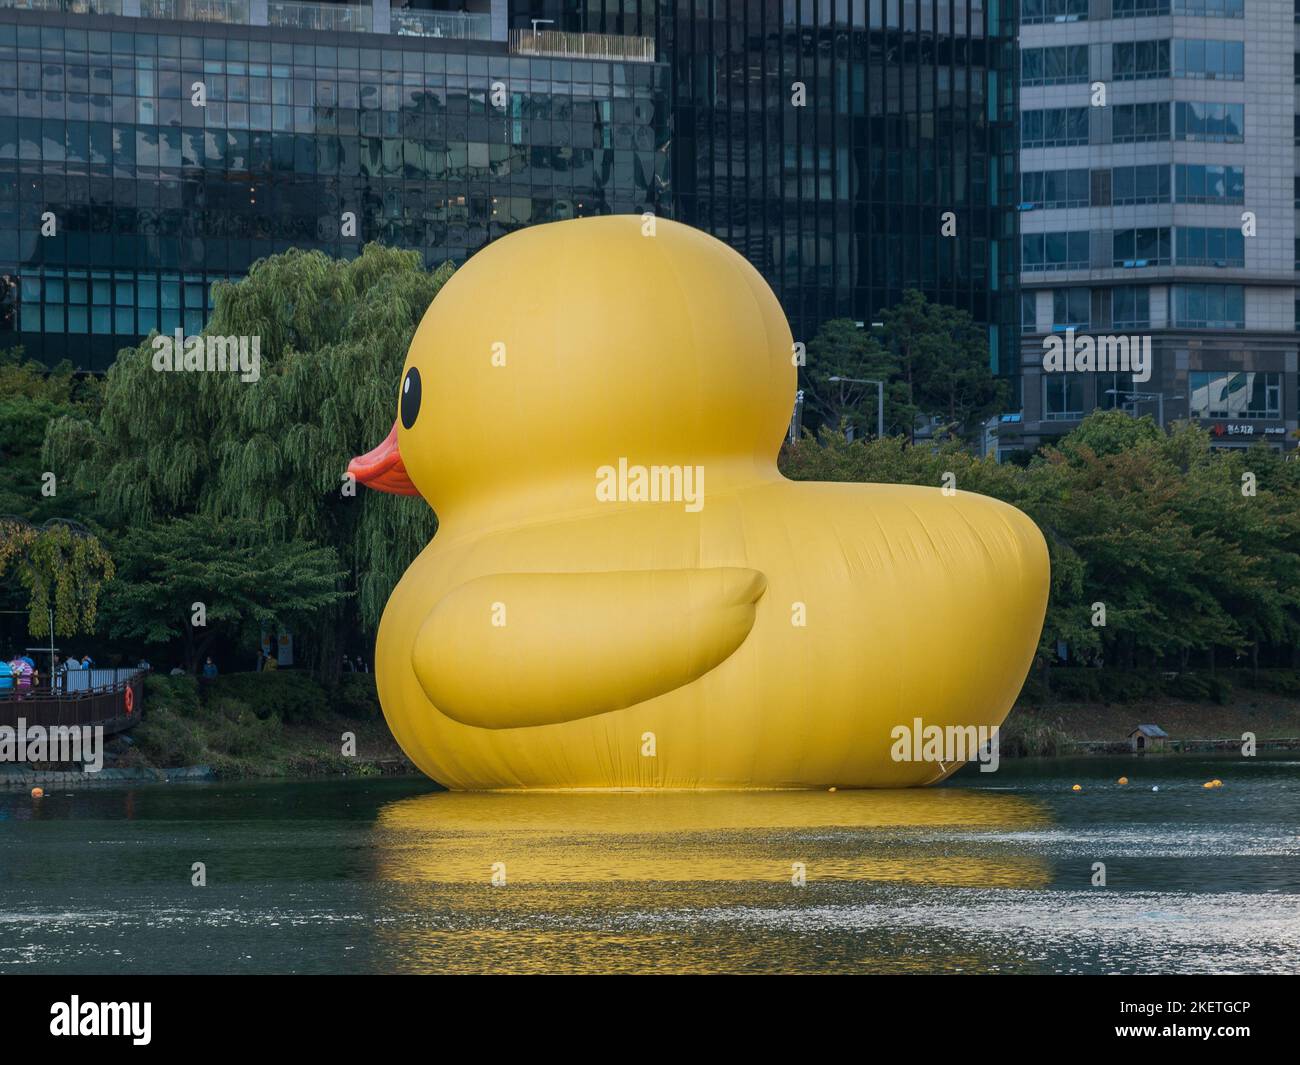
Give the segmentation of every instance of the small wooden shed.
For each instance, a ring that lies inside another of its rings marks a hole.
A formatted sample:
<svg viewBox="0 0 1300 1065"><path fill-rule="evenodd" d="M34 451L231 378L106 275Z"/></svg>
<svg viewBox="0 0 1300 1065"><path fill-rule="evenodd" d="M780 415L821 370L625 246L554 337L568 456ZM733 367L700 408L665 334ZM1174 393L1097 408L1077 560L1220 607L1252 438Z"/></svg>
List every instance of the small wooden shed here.
<svg viewBox="0 0 1300 1065"><path fill-rule="evenodd" d="M1156 724L1139 724L1131 732L1129 736L1131 748L1134 752L1142 752L1150 750L1164 750L1168 734Z"/></svg>

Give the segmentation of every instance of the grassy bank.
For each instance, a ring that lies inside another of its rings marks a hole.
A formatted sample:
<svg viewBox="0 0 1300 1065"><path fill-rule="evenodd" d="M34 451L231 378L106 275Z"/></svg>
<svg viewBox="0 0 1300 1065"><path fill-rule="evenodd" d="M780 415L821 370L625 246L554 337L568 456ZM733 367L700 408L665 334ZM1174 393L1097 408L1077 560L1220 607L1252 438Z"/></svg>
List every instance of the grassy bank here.
<svg viewBox="0 0 1300 1065"><path fill-rule="evenodd" d="M1054 669L1046 683L1039 674L1030 678L1002 730L1001 747L1004 756L1071 754L1077 741L1121 743L1138 723L1155 723L1177 740L1233 739L1250 730L1259 740L1300 737L1300 671L1227 669L1212 673L1105 670L1081 669Z"/></svg>
<svg viewBox="0 0 1300 1065"><path fill-rule="evenodd" d="M393 739L381 714L372 674L345 674L339 687L330 691L303 672L230 674L202 683L191 677L150 676L146 683L143 721L124 738L116 738L109 746L116 768L161 768L206 765L222 778L330 775L377 775L384 772L415 772ZM355 757L343 754L344 733L355 735Z"/></svg>
<svg viewBox="0 0 1300 1065"><path fill-rule="evenodd" d="M122 768L165 769L206 764L220 777L287 777L321 775L376 775L387 772L416 772L392 737L380 710L372 674L346 674L338 688L329 691L306 673L230 674L202 684L191 677L148 677L143 721L126 737L111 742L111 765ZM1040 675L1031 677L1000 735L1004 757L1074 754L1077 741L1121 742L1138 723L1156 723L1177 739L1221 739L1252 731L1260 740L1300 736L1300 672L1288 670L1221 670L1214 674L1078 669L1057 669L1045 683ZM343 734L356 735L356 757L342 754Z"/></svg>

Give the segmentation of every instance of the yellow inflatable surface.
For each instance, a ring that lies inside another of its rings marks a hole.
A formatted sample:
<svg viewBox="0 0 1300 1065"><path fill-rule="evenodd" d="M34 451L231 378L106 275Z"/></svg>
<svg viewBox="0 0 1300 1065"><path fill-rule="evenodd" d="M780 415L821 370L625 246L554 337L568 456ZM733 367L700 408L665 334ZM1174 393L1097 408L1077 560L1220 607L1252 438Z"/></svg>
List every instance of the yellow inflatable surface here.
<svg viewBox="0 0 1300 1065"><path fill-rule="evenodd" d="M733 250L702 232L660 218L649 233L638 216L608 216L531 227L491 244L455 273L428 309L413 339L399 389L397 422L387 441L349 466L358 480L384 491L421 495L439 514L439 532L395 587L378 631L376 670L381 703L394 736L421 770L452 789L896 787L934 783L958 767L941 759L898 760L897 728L1000 725L1024 681L1042 627L1048 588L1048 558L1042 535L1020 511L988 497L914 486L789 482L778 473L775 460L791 416L796 381L791 334L776 298L757 272Z"/></svg>

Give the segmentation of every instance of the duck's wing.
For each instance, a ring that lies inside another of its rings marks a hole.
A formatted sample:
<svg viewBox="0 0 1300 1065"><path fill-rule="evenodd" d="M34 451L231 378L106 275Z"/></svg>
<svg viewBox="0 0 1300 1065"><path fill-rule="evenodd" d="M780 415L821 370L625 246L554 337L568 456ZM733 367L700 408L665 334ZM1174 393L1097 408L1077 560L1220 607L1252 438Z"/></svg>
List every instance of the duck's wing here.
<svg viewBox="0 0 1300 1065"><path fill-rule="evenodd" d="M754 623L756 604L767 586L762 572L744 568L725 567L704 569L570 573L506 573L480 577L456 588L436 604L420 629L413 650L413 667L426 694L440 711L461 723L488 728L510 728L558 723L629 707L694 681L721 663L742 644Z"/></svg>

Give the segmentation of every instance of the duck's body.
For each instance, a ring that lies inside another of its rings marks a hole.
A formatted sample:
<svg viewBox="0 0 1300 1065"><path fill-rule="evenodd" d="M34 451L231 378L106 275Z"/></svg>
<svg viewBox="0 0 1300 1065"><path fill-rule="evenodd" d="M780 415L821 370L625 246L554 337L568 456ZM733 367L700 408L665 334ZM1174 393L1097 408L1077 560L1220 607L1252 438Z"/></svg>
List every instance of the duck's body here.
<svg viewBox="0 0 1300 1065"><path fill-rule="evenodd" d="M643 235L637 218L608 218L529 229L488 248L454 276L426 315L407 357L425 410L389 440L398 445L358 466L364 478L398 491L405 476L439 511L440 531L394 589L379 631L375 662L381 702L397 741L422 770L450 788L722 788L917 785L938 780L957 767L939 761L895 761L898 726L1000 725L1025 678L1042 624L1047 588L1047 551L1037 528L1014 508L985 497L910 486L788 482L774 468L795 385L790 336L771 291L744 261L710 237L660 220L654 237ZM655 466L667 498L642 502L623 472ZM630 279L649 274L646 306L614 300ZM495 282L511 298L482 315L483 285ZM442 476L420 469L423 454L441 455ZM455 402L469 397L480 419L467 419ZM508 354L503 365L490 359L498 339ZM568 305L545 309L571 289Z"/></svg>

